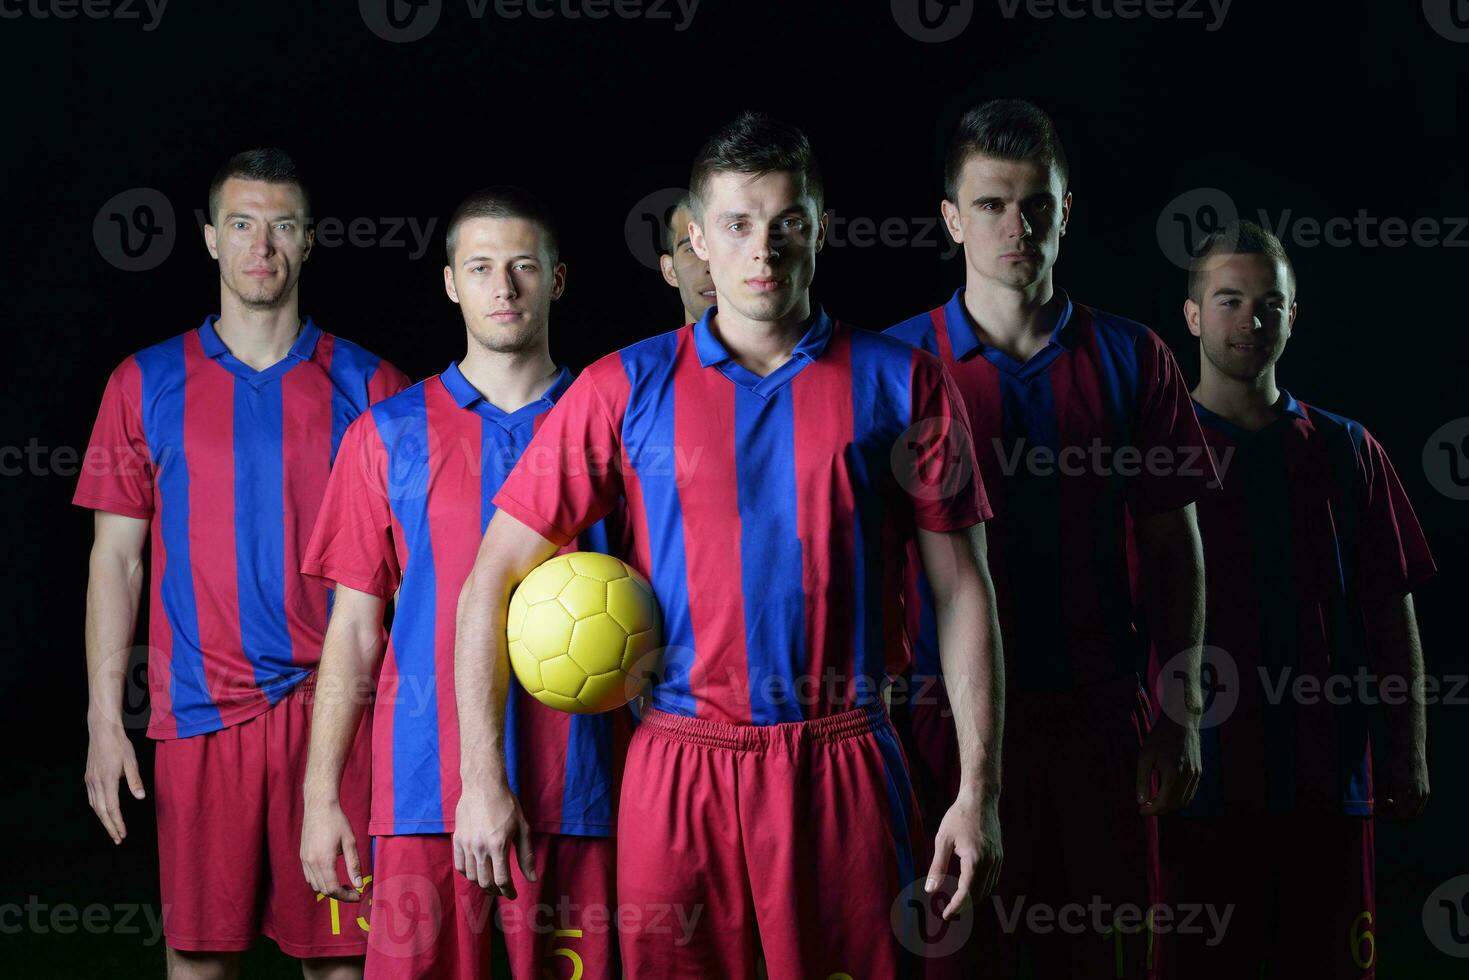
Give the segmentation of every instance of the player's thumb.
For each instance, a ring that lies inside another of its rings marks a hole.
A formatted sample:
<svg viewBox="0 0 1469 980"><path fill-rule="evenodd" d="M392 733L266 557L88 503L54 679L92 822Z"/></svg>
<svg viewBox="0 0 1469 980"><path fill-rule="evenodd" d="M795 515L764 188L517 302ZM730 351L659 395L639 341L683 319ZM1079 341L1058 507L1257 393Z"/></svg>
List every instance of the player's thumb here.
<svg viewBox="0 0 1469 980"><path fill-rule="evenodd" d="M134 797L140 800L145 797L145 792L135 755L129 753L124 760L124 773L129 789Z"/></svg>
<svg viewBox="0 0 1469 980"><path fill-rule="evenodd" d="M1146 804L1152 797L1152 784L1153 761L1150 752L1146 748L1139 753L1136 776L1136 800L1139 805Z"/></svg>
<svg viewBox="0 0 1469 980"><path fill-rule="evenodd" d="M534 858L531 845L531 831L528 823L522 814L519 821L519 833L517 847L517 861L526 880L532 882L537 880L534 865Z"/></svg>
<svg viewBox="0 0 1469 980"><path fill-rule="evenodd" d="M935 852L925 882L925 891L931 894L939 887L948 868L953 851L953 844L946 835L940 834L935 841Z"/></svg>
<svg viewBox="0 0 1469 980"><path fill-rule="evenodd" d="M341 842L348 879L355 889L361 889L362 885L359 856L355 840L352 834L344 833Z"/></svg>

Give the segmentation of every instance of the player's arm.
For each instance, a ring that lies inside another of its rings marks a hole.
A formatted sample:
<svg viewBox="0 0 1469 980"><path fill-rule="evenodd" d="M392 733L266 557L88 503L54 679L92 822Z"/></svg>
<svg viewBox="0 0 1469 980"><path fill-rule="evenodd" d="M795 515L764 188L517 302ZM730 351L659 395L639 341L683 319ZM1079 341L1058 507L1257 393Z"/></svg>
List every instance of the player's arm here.
<svg viewBox="0 0 1469 980"><path fill-rule="evenodd" d="M118 783L123 777L136 800L145 796L134 750L123 723L123 692L143 581L143 553L149 530L149 521L99 510L94 515L94 540L90 555L86 607L85 638L89 691L87 718L89 741L85 778L89 803L116 845L127 835L120 809Z"/></svg>
<svg viewBox="0 0 1469 980"><path fill-rule="evenodd" d="M1426 718L1424 692L1424 662L1412 597L1406 594L1368 600L1364 610L1368 626L1368 659L1373 672L1380 678L1400 677L1406 680L1408 693L1405 699L1382 697L1390 741L1386 800L1377 812L1391 818L1411 818L1423 813L1430 793L1426 757Z"/></svg>
<svg viewBox="0 0 1469 980"><path fill-rule="evenodd" d="M339 801L340 780L383 655L382 626L386 602L382 597L338 583L318 669L304 788L304 809L300 855L306 880L314 890L340 901L359 901L362 884L356 839ZM337 880L336 857L344 855L351 889Z"/></svg>
<svg viewBox="0 0 1469 980"><path fill-rule="evenodd" d="M964 530L945 532L917 530L919 556L933 591L941 665L957 731L961 773L958 796L942 820L936 836L935 856L927 878L926 891L933 892L948 867L952 853L960 857L960 882L943 914L946 919L956 916L966 896L982 898L995 887L1002 859L998 804L1001 783L1001 749L1004 715L1003 659L994 592L988 569L984 524L976 524Z"/></svg>
<svg viewBox="0 0 1469 980"><path fill-rule="evenodd" d="M1204 621L1204 572L1202 543L1194 505L1153 513L1133 514L1147 618L1152 637L1166 661L1177 653L1176 668L1162 680L1164 701L1179 710L1160 713L1139 754L1136 791L1141 815L1161 815L1181 808L1195 796L1201 773L1199 724L1202 713L1200 677ZM1155 771L1158 778L1158 791L1152 790Z"/></svg>
<svg viewBox="0 0 1469 980"><path fill-rule="evenodd" d="M512 591L528 573L555 553L557 545L501 509L491 518L472 569L460 593L457 615L454 677L459 728L462 793L456 809L453 849L455 869L493 894L515 897L507 850L514 850L526 880L536 880L531 857L528 824L509 786L505 757L505 706L510 683L506 631L507 608Z"/></svg>

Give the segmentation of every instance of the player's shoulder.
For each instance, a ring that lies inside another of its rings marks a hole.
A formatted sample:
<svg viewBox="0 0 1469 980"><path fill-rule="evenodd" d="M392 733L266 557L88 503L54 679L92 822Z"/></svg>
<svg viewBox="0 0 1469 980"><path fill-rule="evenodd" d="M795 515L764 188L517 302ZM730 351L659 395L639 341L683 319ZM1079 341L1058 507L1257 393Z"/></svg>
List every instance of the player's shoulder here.
<svg viewBox="0 0 1469 980"><path fill-rule="evenodd" d="M931 362L936 367L939 363L938 358L924 345L915 343L893 332L891 328L881 332L865 329L841 320L840 331L848 336L854 350L861 352L867 360L875 358L889 360L895 364L908 365L920 364L926 366Z"/></svg>
<svg viewBox="0 0 1469 980"><path fill-rule="evenodd" d="M328 341L332 363L339 369L345 367L369 375L379 370L389 371L402 376L402 372L388 361L359 343L350 339L318 327L322 340ZM319 340L317 349L318 357L323 348ZM403 380L406 385L407 377L403 374Z"/></svg>
<svg viewBox="0 0 1469 980"><path fill-rule="evenodd" d="M1336 437L1349 442L1355 450L1360 452L1365 446L1376 445L1375 440L1364 424L1343 414L1327 410L1296 398L1296 403L1314 430L1329 438Z"/></svg>
<svg viewBox="0 0 1469 980"><path fill-rule="evenodd" d="M1073 301L1074 310L1073 315L1083 322L1089 322L1100 338L1121 340L1145 348L1167 350L1166 345L1158 334L1142 322L1108 311Z"/></svg>
<svg viewBox="0 0 1469 980"><path fill-rule="evenodd" d="M935 310L929 310L910 317L885 329L882 334L897 339L907 344L933 353L935 349L935 331L933 317Z"/></svg>

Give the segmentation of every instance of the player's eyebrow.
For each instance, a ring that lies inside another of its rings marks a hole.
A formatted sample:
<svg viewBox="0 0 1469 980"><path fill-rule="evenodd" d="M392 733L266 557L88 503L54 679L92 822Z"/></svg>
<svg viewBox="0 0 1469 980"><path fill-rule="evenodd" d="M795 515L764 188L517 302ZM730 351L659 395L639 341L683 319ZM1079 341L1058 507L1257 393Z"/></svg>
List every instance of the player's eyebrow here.
<svg viewBox="0 0 1469 980"><path fill-rule="evenodd" d="M680 248L690 243L691 240L689 236L686 235L678 240L676 243L675 248Z"/></svg>
<svg viewBox="0 0 1469 980"><path fill-rule="evenodd" d="M227 221L236 219L255 220L258 216L251 213L236 211L231 211L226 214L225 219ZM300 217L298 213L291 212L278 215L269 219L269 223L274 223L287 220L292 221L299 221Z"/></svg>
<svg viewBox="0 0 1469 980"><path fill-rule="evenodd" d="M521 253L509 257L505 262L508 264L528 259L539 263L539 257L531 253ZM464 265L482 262L493 262L494 260L492 256L481 254L476 254L468 257L463 260Z"/></svg>

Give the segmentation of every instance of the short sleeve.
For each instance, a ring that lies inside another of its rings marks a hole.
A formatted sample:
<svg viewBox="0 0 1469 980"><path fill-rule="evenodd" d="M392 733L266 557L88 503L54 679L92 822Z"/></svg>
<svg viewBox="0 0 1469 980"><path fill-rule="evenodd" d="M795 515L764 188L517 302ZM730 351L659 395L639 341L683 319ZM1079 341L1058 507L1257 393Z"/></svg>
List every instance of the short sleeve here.
<svg viewBox="0 0 1469 980"><path fill-rule="evenodd" d="M303 574L389 600L401 581L401 569L393 539L391 510L387 498L386 453L370 412L363 414L348 427L328 481L327 488L301 565Z"/></svg>
<svg viewBox="0 0 1469 980"><path fill-rule="evenodd" d="M1131 444L1140 453L1135 473L1128 478L1127 491L1129 506L1137 513L1156 513L1179 509L1199 499L1210 484L1216 482L1216 473L1188 389L1174 356L1155 333L1148 330L1138 342L1139 389L1138 408Z"/></svg>
<svg viewBox="0 0 1469 980"><path fill-rule="evenodd" d="M494 498L493 504L559 547L565 545L612 510L623 494L620 422L624 398L599 388L597 375L626 387L626 377L613 354L588 368L573 382L541 422L533 438Z"/></svg>
<svg viewBox="0 0 1469 980"><path fill-rule="evenodd" d="M394 365L385 360L380 360L377 369L368 382L368 400L370 405L405 390L410 384L408 377Z"/></svg>
<svg viewBox="0 0 1469 980"><path fill-rule="evenodd" d="M911 502L916 526L929 531L946 532L967 528L992 517L976 456L972 433L959 392L948 371L938 359L916 348L912 353L910 424L894 454L898 479Z"/></svg>
<svg viewBox="0 0 1469 980"><path fill-rule="evenodd" d="M154 512L154 467L142 422L141 372L135 359L129 358L116 368L109 378L82 463L79 482L73 498L75 505L141 519L150 519Z"/></svg>
<svg viewBox="0 0 1469 980"><path fill-rule="evenodd" d="M1359 529L1358 558L1361 593L1364 598L1380 598L1407 594L1434 575L1437 570L1424 534L1402 484L1384 448L1364 429L1358 452L1358 464L1362 474L1364 499Z"/></svg>

